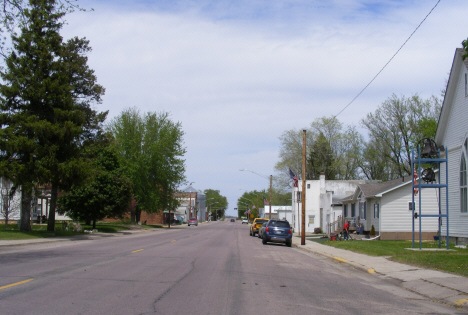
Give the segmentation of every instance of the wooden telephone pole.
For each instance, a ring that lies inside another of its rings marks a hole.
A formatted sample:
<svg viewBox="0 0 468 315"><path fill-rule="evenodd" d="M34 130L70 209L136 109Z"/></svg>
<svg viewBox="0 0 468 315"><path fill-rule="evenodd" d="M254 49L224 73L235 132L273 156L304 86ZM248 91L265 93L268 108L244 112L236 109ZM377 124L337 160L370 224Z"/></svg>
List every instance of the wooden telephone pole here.
<svg viewBox="0 0 468 315"><path fill-rule="evenodd" d="M306 191L305 187L306 183L306 134L306 130L303 130L303 142L302 171L302 199L301 197L302 205L301 236L301 245L305 245L305 203L306 195L305 197Z"/></svg>

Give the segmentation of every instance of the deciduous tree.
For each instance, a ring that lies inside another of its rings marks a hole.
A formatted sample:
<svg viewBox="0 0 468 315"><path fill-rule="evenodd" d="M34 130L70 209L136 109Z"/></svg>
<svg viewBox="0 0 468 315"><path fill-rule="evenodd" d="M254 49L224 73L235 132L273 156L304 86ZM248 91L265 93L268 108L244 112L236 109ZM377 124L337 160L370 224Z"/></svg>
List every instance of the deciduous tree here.
<svg viewBox="0 0 468 315"><path fill-rule="evenodd" d="M226 197L221 195L219 190L209 189L205 189L204 192L207 202L207 206L211 204L210 211L213 218L219 218L224 216L225 212L225 210L228 206L228 202Z"/></svg>
<svg viewBox="0 0 468 315"><path fill-rule="evenodd" d="M94 165L92 175L88 180L86 184L78 185L59 198L59 203L61 211L73 218L78 220L93 221L93 230L96 225L96 221L104 219L106 217L117 217L122 215L127 211L132 198L131 182L123 173L119 163L117 154L112 147L98 147L92 156Z"/></svg>
<svg viewBox="0 0 468 315"><path fill-rule="evenodd" d="M118 153L120 162L125 174L131 179L136 202L135 213L132 214L132 219L138 222L142 211L149 213L155 213L165 209L173 209L179 204L175 196L177 187L185 180L185 162L182 157L186 153L183 144L183 132L180 123L171 121L168 113L164 112L159 113L149 112L143 115L135 108L129 108L113 119L108 126L108 130L112 133L115 139L114 144Z"/></svg>
<svg viewBox="0 0 468 315"><path fill-rule="evenodd" d="M367 114L366 118L362 119L362 125L368 130L370 138L379 143L382 147L380 159L384 159L394 173L390 175L391 179L404 176L412 173L411 168L411 151L417 144L426 131L423 123L425 119L435 121L438 117L440 110L440 100L434 96L426 100L422 99L416 94L410 97L399 97L394 94L379 106L375 112Z"/></svg>

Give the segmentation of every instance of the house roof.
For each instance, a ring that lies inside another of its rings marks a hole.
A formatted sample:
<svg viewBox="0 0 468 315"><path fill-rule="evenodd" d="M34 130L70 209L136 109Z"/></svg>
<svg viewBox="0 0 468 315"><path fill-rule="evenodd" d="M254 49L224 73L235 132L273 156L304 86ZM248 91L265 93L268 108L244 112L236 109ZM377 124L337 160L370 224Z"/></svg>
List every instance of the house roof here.
<svg viewBox="0 0 468 315"><path fill-rule="evenodd" d="M374 184L364 184L358 185L355 192L351 195L345 197L340 201L344 202L349 201L356 200L360 192L362 192L366 198L374 197L390 191L402 186L406 185L412 182L413 178L412 176L405 176L405 177L392 180L380 183Z"/></svg>
<svg viewBox="0 0 468 315"><path fill-rule="evenodd" d="M181 191L186 192L190 192L190 193L194 192L198 192L197 190L190 185L191 186L189 186L183 190Z"/></svg>
<svg viewBox="0 0 468 315"><path fill-rule="evenodd" d="M406 176L406 177L396 179L377 184L370 184L360 185L362 191L366 197L372 197L385 192L406 184L411 183L414 177L410 176Z"/></svg>
<svg viewBox="0 0 468 315"><path fill-rule="evenodd" d="M462 48L456 48L454 58L452 65L448 82L447 83L446 91L439 119L435 138L435 142L439 145L443 145L443 141L445 134L446 128L450 114L456 89L458 83L459 73L463 66L468 69L468 57L463 62L462 56L467 52Z"/></svg>
<svg viewBox="0 0 468 315"><path fill-rule="evenodd" d="M333 195L332 198L332 205L340 205L342 200L343 199L347 197L346 195Z"/></svg>

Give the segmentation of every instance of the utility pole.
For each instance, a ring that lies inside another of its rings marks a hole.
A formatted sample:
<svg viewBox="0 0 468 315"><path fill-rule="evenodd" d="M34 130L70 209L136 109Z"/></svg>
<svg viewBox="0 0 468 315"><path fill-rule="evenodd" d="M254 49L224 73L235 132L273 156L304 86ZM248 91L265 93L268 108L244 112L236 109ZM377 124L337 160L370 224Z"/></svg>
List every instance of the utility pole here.
<svg viewBox="0 0 468 315"><path fill-rule="evenodd" d="M301 245L305 245L305 196L306 192L305 188L306 182L305 177L306 179L306 130L303 130L303 142L302 171L302 207L301 238Z"/></svg>
<svg viewBox="0 0 468 315"><path fill-rule="evenodd" d="M190 196L189 211L189 218L188 218L189 220L192 216L191 215L191 206L192 194L190 191L190 195L189 198Z"/></svg>
<svg viewBox="0 0 468 315"><path fill-rule="evenodd" d="M271 219L272 206L272 202L271 198L272 194L272 175L270 175L270 185L269 200L270 205L269 206L270 209L269 214L269 219Z"/></svg>

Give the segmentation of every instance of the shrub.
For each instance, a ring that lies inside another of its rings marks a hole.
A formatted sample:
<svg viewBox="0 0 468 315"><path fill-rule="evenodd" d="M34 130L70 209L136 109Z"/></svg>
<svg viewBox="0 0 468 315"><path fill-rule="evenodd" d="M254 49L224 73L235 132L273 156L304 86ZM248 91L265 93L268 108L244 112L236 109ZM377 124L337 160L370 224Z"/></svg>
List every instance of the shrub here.
<svg viewBox="0 0 468 315"><path fill-rule="evenodd" d="M370 235L375 236L376 232L375 231L374 225L371 226Z"/></svg>

